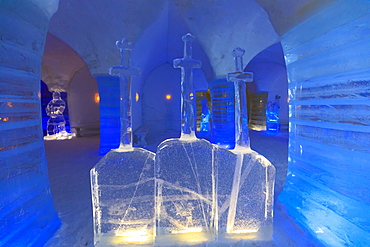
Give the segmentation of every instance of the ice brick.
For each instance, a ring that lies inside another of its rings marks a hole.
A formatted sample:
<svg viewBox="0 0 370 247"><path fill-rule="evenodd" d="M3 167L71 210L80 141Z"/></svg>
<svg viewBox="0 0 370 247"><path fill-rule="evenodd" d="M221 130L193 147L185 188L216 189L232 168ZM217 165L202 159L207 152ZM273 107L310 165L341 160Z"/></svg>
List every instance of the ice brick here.
<svg viewBox="0 0 370 247"><path fill-rule="evenodd" d="M153 241L154 225L154 169L154 160L155 154L144 149L139 148L135 148L131 151L120 152L116 150L112 150L100 160L98 164L91 170L92 196L93 204L94 226L94 241L96 246L121 246L137 244L146 244L150 245Z"/></svg>
<svg viewBox="0 0 370 247"><path fill-rule="evenodd" d="M216 195L215 190L216 176L213 156L214 150L214 146L207 141L193 138L192 140L170 139L163 142L158 146L155 164L156 181L157 185L156 205L157 217L157 244L161 245L166 244L174 245L192 242L202 242L214 240L215 234L216 200Z"/></svg>

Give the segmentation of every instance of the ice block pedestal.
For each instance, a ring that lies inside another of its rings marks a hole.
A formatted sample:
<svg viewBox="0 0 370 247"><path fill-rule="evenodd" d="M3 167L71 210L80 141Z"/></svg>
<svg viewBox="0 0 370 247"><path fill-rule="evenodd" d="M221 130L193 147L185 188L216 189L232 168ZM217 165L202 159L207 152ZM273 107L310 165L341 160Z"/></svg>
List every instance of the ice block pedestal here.
<svg viewBox="0 0 370 247"><path fill-rule="evenodd" d="M216 178L213 155L214 151L214 146L206 140L197 139L195 135L195 93L193 87L193 68L201 68L201 62L196 60L192 59L192 48L191 43L194 39L193 35L188 34L183 37L184 45L184 58L174 60L174 68L181 68L182 76L181 86L182 88L182 124L181 122L182 133L180 139L172 139L166 140L159 145L157 149L155 164L156 180L156 245L161 246L170 246L199 244L205 242L215 240L215 218L217 214L215 186Z"/></svg>
<svg viewBox="0 0 370 247"><path fill-rule="evenodd" d="M154 193L155 189L154 176L154 162L155 154L144 149L132 147L131 114L131 105L130 92L131 76L141 74L138 69L130 67L130 52L133 47L133 44L124 39L121 41L117 41L116 45L120 49L122 58L121 66L110 68L110 75L120 75L120 91L121 129L120 148L112 150L101 159L98 163L91 171L91 178L93 209L94 231L94 240L95 246L153 246L155 231L155 204Z"/></svg>
<svg viewBox="0 0 370 247"><path fill-rule="evenodd" d="M217 191L218 195L219 239L224 242L242 241L246 239L261 240L270 240L272 236L273 198L275 174L275 169L267 159L250 149L249 141L246 96L246 86L245 82L251 81L253 77L253 73L243 72L242 57L245 51L240 48L236 48L233 52L236 65L236 72L229 73L227 79L234 82L235 90L235 138L236 144L234 149L230 151L223 149L218 149L215 156L216 166L218 169L218 181Z"/></svg>

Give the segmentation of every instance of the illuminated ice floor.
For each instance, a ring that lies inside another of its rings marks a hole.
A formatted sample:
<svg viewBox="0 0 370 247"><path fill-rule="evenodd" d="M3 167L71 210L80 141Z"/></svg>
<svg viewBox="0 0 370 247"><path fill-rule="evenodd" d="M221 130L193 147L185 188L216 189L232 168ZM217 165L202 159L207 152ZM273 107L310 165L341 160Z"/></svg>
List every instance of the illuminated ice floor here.
<svg viewBox="0 0 370 247"><path fill-rule="evenodd" d="M99 136L90 135L79 138L74 138L70 140L58 141L45 141L46 154L49 170L49 175L55 206L63 223L61 228L52 239L51 238L45 246L66 246L70 247L93 246L92 214L89 171L102 157L98 155L99 147ZM276 177L275 196L282 191L287 169L288 133L284 132L276 136L269 136L262 132L250 131L251 145L252 149L267 157L275 167L277 172ZM147 139L148 144L147 149L155 152L157 145L162 141L170 137L179 137L174 133L164 133L158 134L152 133ZM274 230L276 234L285 235L285 231L281 231L282 228L290 228L285 226L280 217L276 215L274 223ZM243 246L281 246L272 241L267 243L251 243ZM289 242L289 236L279 236L279 238Z"/></svg>

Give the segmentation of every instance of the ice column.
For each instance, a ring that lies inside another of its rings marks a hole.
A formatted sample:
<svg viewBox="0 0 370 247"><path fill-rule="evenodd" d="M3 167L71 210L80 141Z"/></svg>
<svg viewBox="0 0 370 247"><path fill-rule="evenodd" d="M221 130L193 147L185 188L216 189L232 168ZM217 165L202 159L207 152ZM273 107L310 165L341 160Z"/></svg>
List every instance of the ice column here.
<svg viewBox="0 0 370 247"><path fill-rule="evenodd" d="M155 234L154 213L154 160L155 154L144 149L132 147L130 87L132 75L140 75L140 69L130 67L130 53L134 46L132 42L123 39L115 43L120 50L122 58L120 66L110 68L110 73L114 75L119 75L120 79L121 119L121 131L120 148L112 150L101 159L98 163L91 171L92 198L93 202L94 234L94 241L96 246L131 246L135 245L146 246L152 246Z"/></svg>
<svg viewBox="0 0 370 247"><path fill-rule="evenodd" d="M193 84L193 68L201 68L201 62L197 60L192 59L192 42L195 38L190 34L183 36L184 46L184 58L174 60L174 68L181 68L182 106L181 104L182 118L181 127L182 131L180 139L170 139L166 140L159 145L157 149L155 164L157 194L156 199L157 234L156 243L161 246L169 246L201 243L214 240L217 220L216 193L215 189L216 177L216 172L213 155L214 151L212 144L205 140L200 140L195 137L195 94Z"/></svg>
<svg viewBox="0 0 370 247"><path fill-rule="evenodd" d="M0 51L0 161L0 246L43 246L48 239L53 235L60 225L60 221L54 207L48 179L48 169L45 157L45 153L41 126L40 75L42 56L44 49L45 39L51 13L46 16L43 7L34 5L31 1L19 0L17 1L0 1L0 23L1 28ZM58 1L49 1L57 4Z"/></svg>
<svg viewBox="0 0 370 247"><path fill-rule="evenodd" d="M216 157L216 161L218 169L218 191L219 213L219 225L220 237L229 240L239 240L245 238L259 240L270 240L272 235L273 197L275 173L275 169L267 159L250 149L249 141L246 96L246 86L245 82L252 81L253 74L248 72L243 72L242 57L245 51L241 48L237 48L233 51L236 67L236 72L229 73L227 77L228 81L233 81L235 89L235 137L236 143L235 148L231 151L218 149Z"/></svg>

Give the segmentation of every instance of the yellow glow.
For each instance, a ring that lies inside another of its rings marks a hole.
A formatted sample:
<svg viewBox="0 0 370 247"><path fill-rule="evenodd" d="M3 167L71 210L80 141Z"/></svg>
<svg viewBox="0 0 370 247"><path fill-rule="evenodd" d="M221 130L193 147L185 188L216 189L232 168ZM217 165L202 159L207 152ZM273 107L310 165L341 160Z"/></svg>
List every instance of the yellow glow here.
<svg viewBox="0 0 370 247"><path fill-rule="evenodd" d="M5 118L0 118L0 121L4 121L5 122L9 121L9 118L7 117Z"/></svg>
<svg viewBox="0 0 370 247"><path fill-rule="evenodd" d="M185 233L189 233L202 232L202 228L186 228L188 229L180 230L176 230L171 232L172 234Z"/></svg>
<svg viewBox="0 0 370 247"><path fill-rule="evenodd" d="M193 93L190 93L190 99L191 99L195 98L192 96L194 96Z"/></svg>
<svg viewBox="0 0 370 247"><path fill-rule="evenodd" d="M242 230L233 230L228 233L238 233L236 234L241 233L254 233L258 231L258 229L246 229Z"/></svg>
<svg viewBox="0 0 370 247"><path fill-rule="evenodd" d="M117 236L112 242L116 244L123 243L135 243L140 244L147 243L151 242L151 235L144 229L140 230L130 230L123 232L119 232L115 234Z"/></svg>
<svg viewBox="0 0 370 247"><path fill-rule="evenodd" d="M212 241L214 237L212 233L203 232L201 228L189 228L183 230L173 231L169 234L164 235L160 235L156 237L156 242L157 242L159 246L165 245L170 247L170 243L174 243L178 244L180 243L184 245L187 243L196 244L202 243L208 241Z"/></svg>
<svg viewBox="0 0 370 247"><path fill-rule="evenodd" d="M95 93L94 100L95 98L95 103L99 103L100 101L100 97L98 93Z"/></svg>
<svg viewBox="0 0 370 247"><path fill-rule="evenodd" d="M136 102L138 102L139 98L139 94L137 93L136 92L135 97Z"/></svg>
<svg viewBox="0 0 370 247"><path fill-rule="evenodd" d="M169 94L168 94L164 97L168 100L169 100L173 97Z"/></svg>

